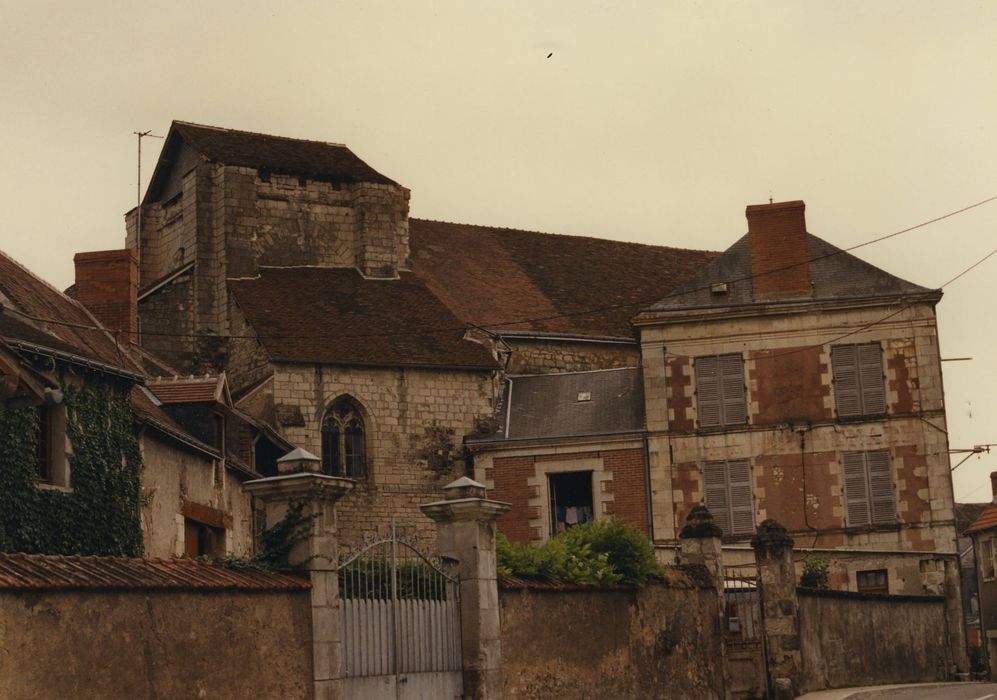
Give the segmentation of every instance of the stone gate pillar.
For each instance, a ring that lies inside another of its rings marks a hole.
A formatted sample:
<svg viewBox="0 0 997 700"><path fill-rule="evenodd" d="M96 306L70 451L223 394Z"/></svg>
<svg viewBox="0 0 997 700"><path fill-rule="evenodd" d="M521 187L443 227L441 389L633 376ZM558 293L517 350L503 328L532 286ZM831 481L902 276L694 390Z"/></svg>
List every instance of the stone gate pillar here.
<svg viewBox="0 0 997 700"><path fill-rule="evenodd" d="M496 555L496 519L510 509L511 504L485 499L485 486L466 477L462 477L444 487L445 500L422 505L423 512L437 523L439 553L443 556L455 559L460 582L460 600L464 697L468 700L494 700L502 696L501 661L501 644Z"/></svg>
<svg viewBox="0 0 997 700"><path fill-rule="evenodd" d="M784 527L774 520L769 519L762 522L751 542L755 555L758 571L758 585L763 618L762 623L765 639L766 663L772 691L777 700L795 698L801 686L801 661L796 572L792 557L794 542Z"/></svg>
<svg viewBox="0 0 997 700"><path fill-rule="evenodd" d="M302 505L301 515L307 519L305 536L295 543L288 557L288 563L307 572L311 583L312 654L314 700L342 700L343 694L341 667L340 605L338 587L338 546L335 503L355 486L354 480L322 475L320 458L299 448L278 460L278 476L246 482L243 486L247 492L264 500L267 528L281 521L296 504Z"/></svg>

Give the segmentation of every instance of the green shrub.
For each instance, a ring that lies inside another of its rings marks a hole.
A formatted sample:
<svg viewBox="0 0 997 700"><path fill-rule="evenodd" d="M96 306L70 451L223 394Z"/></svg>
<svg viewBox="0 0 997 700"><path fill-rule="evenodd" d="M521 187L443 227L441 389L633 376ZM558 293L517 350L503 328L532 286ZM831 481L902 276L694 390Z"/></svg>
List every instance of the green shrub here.
<svg viewBox="0 0 997 700"><path fill-rule="evenodd" d="M800 580L800 586L809 588L826 589L830 588L829 579L829 563L827 559L816 555L808 555L803 562L803 570Z"/></svg>
<svg viewBox="0 0 997 700"><path fill-rule="evenodd" d="M542 545L513 543L499 533L497 546L499 574L591 586L619 584L641 587L659 571L652 546L646 537L629 524L615 518L587 523L572 527Z"/></svg>

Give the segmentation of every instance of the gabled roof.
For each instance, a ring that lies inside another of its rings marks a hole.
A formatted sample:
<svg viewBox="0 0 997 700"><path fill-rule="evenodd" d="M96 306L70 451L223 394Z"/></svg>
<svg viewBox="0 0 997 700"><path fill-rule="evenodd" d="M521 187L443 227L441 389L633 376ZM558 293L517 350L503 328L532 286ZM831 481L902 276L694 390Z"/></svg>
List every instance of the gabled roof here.
<svg viewBox="0 0 997 700"><path fill-rule="evenodd" d="M954 509L956 532L960 535L972 525L987 509L991 507L991 503L954 503Z"/></svg>
<svg viewBox="0 0 997 700"><path fill-rule="evenodd" d="M220 375L182 376L147 378L146 385L162 404L219 403L231 405L225 374Z"/></svg>
<svg viewBox="0 0 997 700"><path fill-rule="evenodd" d="M180 121L172 123L147 191L145 202L153 197L168 174L184 143L208 160L228 165L248 167L336 182L361 182L381 184L396 184L392 180L377 172L342 144L298 139L203 125Z"/></svg>
<svg viewBox="0 0 997 700"><path fill-rule="evenodd" d="M110 334L101 328L97 320L78 302L70 298L32 273L8 256L0 252L0 336L13 347L20 349L43 348L87 361L93 366L109 370L121 370L131 376L140 371L138 366L118 347Z"/></svg>
<svg viewBox="0 0 997 700"><path fill-rule="evenodd" d="M130 404L137 420L156 429L161 433L193 449L206 454L212 458L221 458L221 454L217 449L209 445L192 435L161 408L161 403L155 395L145 387L136 385L132 387L129 397Z"/></svg>
<svg viewBox="0 0 997 700"><path fill-rule="evenodd" d="M634 338L630 320L639 309L655 301L704 267L718 253L591 238L415 219L409 219L411 269L461 320L497 331L529 331L584 336ZM526 319L536 319L511 325L502 322Z"/></svg>
<svg viewBox="0 0 997 700"><path fill-rule="evenodd" d="M989 505L982 513L962 534L967 535L986 530L997 528L997 505Z"/></svg>
<svg viewBox="0 0 997 700"><path fill-rule="evenodd" d="M506 384L503 401L503 425L496 435L473 440L479 442L600 435L642 431L644 427L643 376L639 368L614 369L550 374L510 376Z"/></svg>
<svg viewBox="0 0 997 700"><path fill-rule="evenodd" d="M271 359L277 361L348 365L428 367L452 367L492 370L497 366L490 352L477 343L463 339L465 325L412 273L401 272L399 279L366 279L353 268L261 268L258 278L229 280L229 287L250 325L254 328Z"/></svg>
<svg viewBox="0 0 997 700"><path fill-rule="evenodd" d="M813 285L813 295L801 301L828 301L882 297L898 297L927 294L933 291L892 275L860 259L813 235L807 233L807 241L810 275ZM755 299L753 292L750 242L747 233L723 253L665 297L649 307L647 311L666 311L697 308L721 308L759 303L773 303L769 300L761 301ZM710 288L720 284L727 284L727 293L714 294ZM788 303L800 303L800 299L796 299Z"/></svg>

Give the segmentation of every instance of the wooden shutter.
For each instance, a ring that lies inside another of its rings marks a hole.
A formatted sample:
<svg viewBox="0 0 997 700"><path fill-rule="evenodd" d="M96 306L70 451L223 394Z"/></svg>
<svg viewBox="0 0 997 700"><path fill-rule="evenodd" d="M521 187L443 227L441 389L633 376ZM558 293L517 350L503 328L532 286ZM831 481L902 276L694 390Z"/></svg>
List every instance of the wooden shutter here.
<svg viewBox="0 0 997 700"><path fill-rule="evenodd" d="M731 534L748 534L754 532L755 527L753 503L753 488L750 464L747 460L736 460L727 462L729 491L729 501L731 512Z"/></svg>
<svg viewBox="0 0 997 700"><path fill-rule="evenodd" d="M852 527L870 524L870 505L867 484L864 455L860 452L844 452L842 456L842 465L844 477L844 492L846 525Z"/></svg>
<svg viewBox="0 0 997 700"><path fill-rule="evenodd" d="M871 521L876 524L894 523L896 519L893 484L888 450L878 450L864 453L867 468L871 506Z"/></svg>
<svg viewBox="0 0 997 700"><path fill-rule="evenodd" d="M731 534L730 512L728 500L726 470L726 463L722 461L706 461L703 466L704 491L706 506L713 516L716 524L726 534Z"/></svg>
<svg viewBox="0 0 997 700"><path fill-rule="evenodd" d="M719 368L719 362L716 356L696 358L694 367L696 375L697 387L697 409L699 425L705 427L717 426L721 424L721 402Z"/></svg>
<svg viewBox="0 0 997 700"><path fill-rule="evenodd" d="M858 364L856 346L852 345L845 345L832 347L832 370L835 392L836 408L840 417L861 415L861 405L858 374Z"/></svg>
<svg viewBox="0 0 997 700"><path fill-rule="evenodd" d="M879 343L873 343L856 346L857 353L858 373L860 389L861 411L863 415L872 415L885 413L886 409L885 398L885 391L881 349Z"/></svg>
<svg viewBox="0 0 997 700"><path fill-rule="evenodd" d="M718 361L720 372L720 382L722 405L722 423L727 426L746 423L746 404L743 361L742 357L739 353L719 356Z"/></svg>

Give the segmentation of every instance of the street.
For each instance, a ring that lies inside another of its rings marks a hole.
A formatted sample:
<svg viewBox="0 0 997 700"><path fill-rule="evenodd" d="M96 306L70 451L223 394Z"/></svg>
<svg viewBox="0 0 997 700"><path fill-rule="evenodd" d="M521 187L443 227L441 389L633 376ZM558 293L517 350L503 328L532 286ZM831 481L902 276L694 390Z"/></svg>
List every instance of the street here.
<svg viewBox="0 0 997 700"><path fill-rule="evenodd" d="M980 684L970 683L941 687L896 689L880 691L861 695L862 700L877 700L881 699L901 700L997 700L997 684L991 683Z"/></svg>

